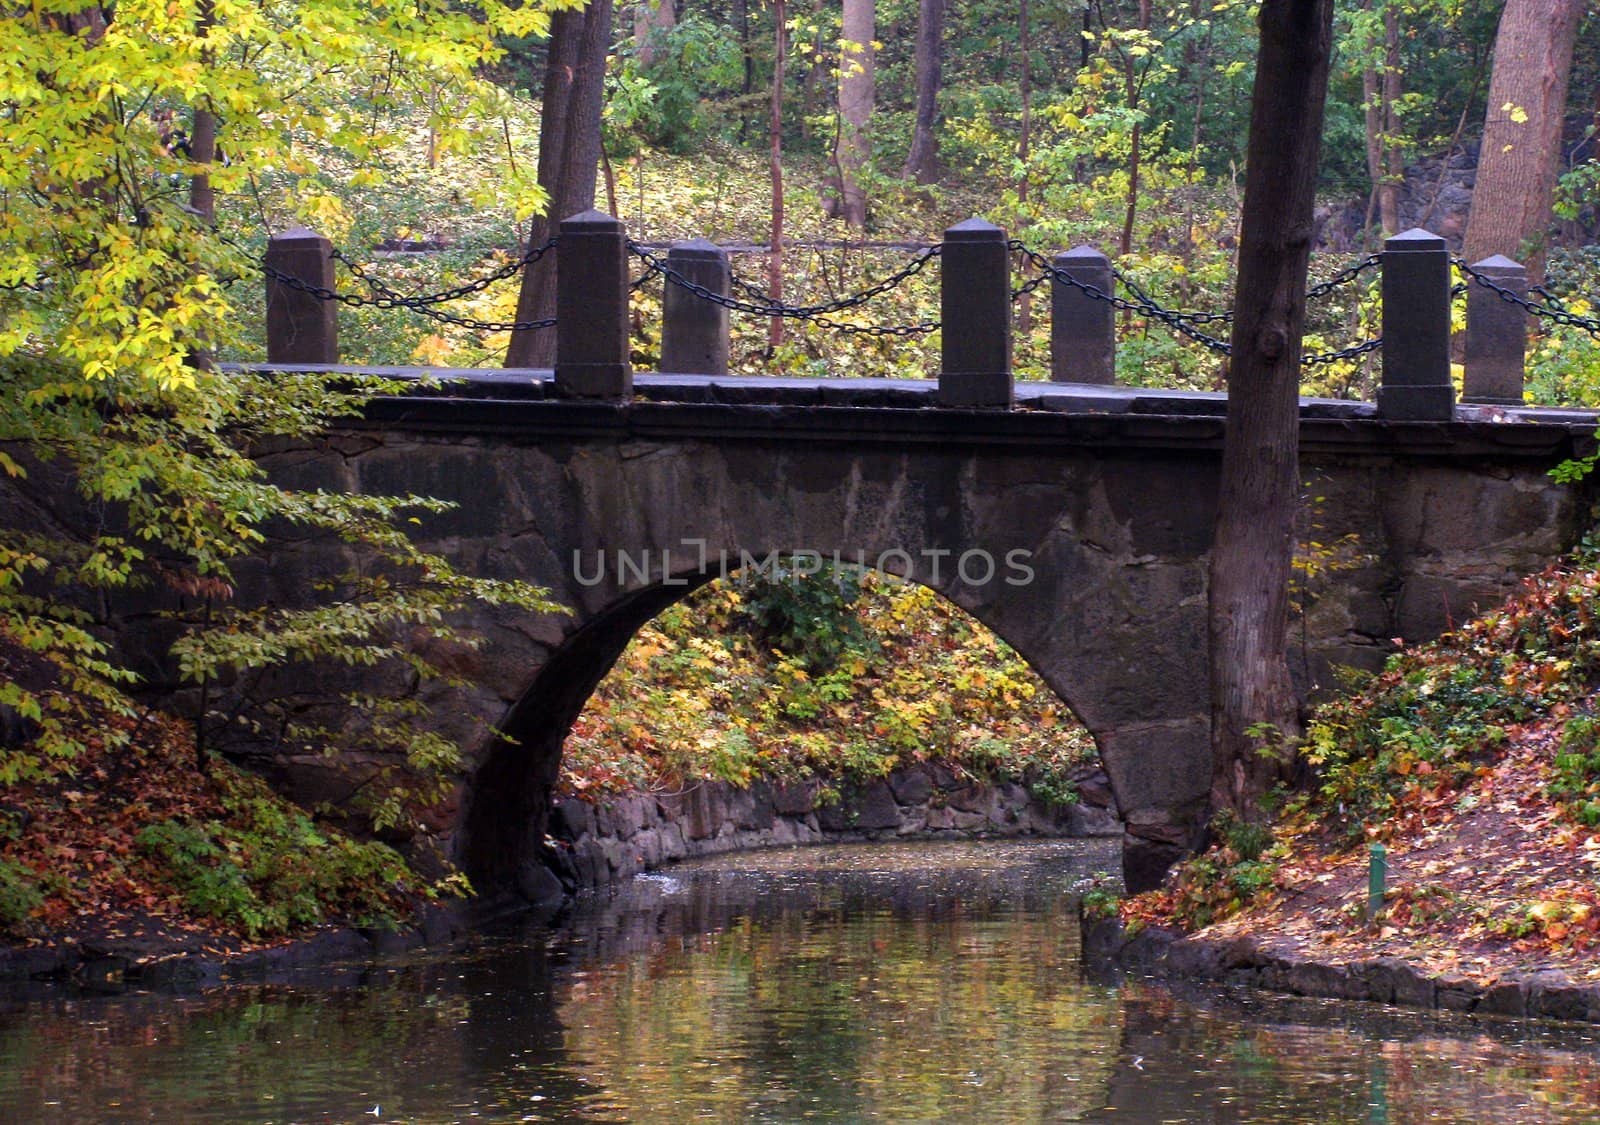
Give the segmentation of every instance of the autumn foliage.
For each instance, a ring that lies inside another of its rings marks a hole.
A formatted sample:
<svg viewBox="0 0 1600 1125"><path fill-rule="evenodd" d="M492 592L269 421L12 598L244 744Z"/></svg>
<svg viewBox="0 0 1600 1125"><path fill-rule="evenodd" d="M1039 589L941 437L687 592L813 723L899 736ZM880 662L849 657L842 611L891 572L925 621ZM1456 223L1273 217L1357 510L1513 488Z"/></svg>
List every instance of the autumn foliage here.
<svg viewBox="0 0 1600 1125"><path fill-rule="evenodd" d="M333 920L373 925L400 925L420 902L438 893L411 872L396 853L379 842L358 842L313 821L305 811L271 792L263 781L218 760L204 776L193 769L192 728L170 717L130 706L108 710L78 698L63 723L78 751L32 772L0 793L0 933L13 940L152 937L170 945L187 941L236 947L241 940L260 941ZM33 684L36 696L48 699L65 689L56 672L42 659L0 634L0 676Z"/></svg>
<svg viewBox="0 0 1600 1125"><path fill-rule="evenodd" d="M1213 849L1180 867L1163 890L1123 904L1123 915L1137 924L1175 923L1187 928L1294 935L1333 956L1377 950L1488 976L1512 963L1554 962L1592 976L1594 950L1600 946L1600 651L1600 571L1593 550L1527 580L1518 597L1430 644L1401 651L1377 674L1318 710L1308 730L1305 756L1312 772L1307 788L1282 803L1270 836L1250 855L1227 825L1219 826ZM1370 842L1384 843L1391 867L1381 910L1370 924L1365 913Z"/></svg>
<svg viewBox="0 0 1600 1125"><path fill-rule="evenodd" d="M902 764L940 758L977 777L1020 779L1048 800L1074 801L1069 775L1095 756L1092 739L1015 651L931 590L875 571L844 570L744 583L737 574L704 587L643 628L581 714L565 744L563 784L570 793L593 794L632 788L673 788L711 777L743 786L757 779L860 779L881 776Z"/></svg>

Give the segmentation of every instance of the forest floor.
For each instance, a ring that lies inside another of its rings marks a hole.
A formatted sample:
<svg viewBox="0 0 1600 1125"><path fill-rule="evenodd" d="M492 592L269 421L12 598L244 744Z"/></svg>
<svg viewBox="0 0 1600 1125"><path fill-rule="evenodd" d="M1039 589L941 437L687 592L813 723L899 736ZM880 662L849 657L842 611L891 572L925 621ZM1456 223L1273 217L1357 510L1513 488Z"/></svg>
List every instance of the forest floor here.
<svg viewBox="0 0 1600 1125"><path fill-rule="evenodd" d="M1369 851L1300 820L1281 827L1279 841L1285 852L1276 869L1272 891L1224 919L1193 931L1200 936L1223 941L1250 936L1265 940L1269 949L1334 964L1396 956L1440 978L1461 976L1487 984L1508 976L1556 968L1575 980L1600 981L1600 831L1578 824L1545 795L1553 746L1560 740L1559 720L1527 724L1513 733L1497 759L1465 786L1422 790L1380 833L1387 849L1388 876L1382 911L1367 922ZM1190 921L1172 891L1129 901L1123 917L1149 923Z"/></svg>
<svg viewBox="0 0 1600 1125"><path fill-rule="evenodd" d="M332 925L391 930L405 925L438 893L383 844L359 842L312 819L257 778L213 756L201 772L189 724L130 704L126 709L69 696L52 666L8 637L0 636L0 677L68 707L54 714L53 737L78 743L72 755L38 758L38 723L15 730L0 759L21 774L0 789L0 934L13 951L73 951L65 960L19 958L18 965L70 965L73 959L115 954L131 961L180 953L224 958L281 945Z"/></svg>
<svg viewBox="0 0 1600 1125"><path fill-rule="evenodd" d="M1528 581L1521 596L1436 642L1399 653L1382 674L1316 713L1305 749L1316 779L1289 800L1267 835L1232 822L1219 825L1212 850L1178 867L1162 890L1123 901L1116 909L1131 929L1164 925L1217 945L1249 939L1258 949L1293 960L1342 966L1383 957L1399 959L1429 977L1487 984L1554 968L1574 982L1600 982L1600 726L1597 722L1597 572L1588 564L1549 571ZM1375 843L1386 848L1387 878L1380 910L1369 920L1369 862Z"/></svg>

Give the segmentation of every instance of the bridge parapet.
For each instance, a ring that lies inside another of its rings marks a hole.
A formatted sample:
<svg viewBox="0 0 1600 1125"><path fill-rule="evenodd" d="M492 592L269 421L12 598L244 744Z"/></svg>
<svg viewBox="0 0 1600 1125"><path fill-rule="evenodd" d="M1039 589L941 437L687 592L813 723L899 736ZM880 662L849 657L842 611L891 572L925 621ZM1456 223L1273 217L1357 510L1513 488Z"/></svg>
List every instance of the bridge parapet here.
<svg viewBox="0 0 1600 1125"><path fill-rule="evenodd" d="M1091 246L1047 258L978 218L948 228L944 239L883 283L824 305L792 307L756 291L730 297L725 253L703 239L677 244L664 261L627 239L621 222L593 210L563 221L561 237L493 275L534 266L548 251L565 260L556 277L558 317L552 322L489 325L454 317L470 327L557 332L555 387L568 398L617 401L633 394L629 353L627 257L630 251L666 280L663 367L675 375L724 375L728 365L728 312L815 320L831 330L900 336L942 331L938 406L1008 410L1018 404L1012 369L1011 304L1047 283L1051 289L1051 380L1059 384L1109 385L1114 379L1116 308L1134 311L1223 356L1231 347L1210 325L1230 322L1231 314L1179 312L1163 308ZM1310 291L1316 298L1376 267L1382 274L1382 334L1346 349L1301 358L1306 365L1353 358L1382 349L1383 360L1378 415L1397 420L1447 421L1456 416L1449 353L1452 260L1442 239L1419 229L1388 239L1383 250ZM437 305L483 288L480 281L430 296L402 296L352 265L373 295L335 292L332 269L339 256L323 238L300 229L272 239L265 263L270 363L335 364L338 358L335 313L338 303L412 309L448 321ZM1470 265L1455 261L1469 280L1464 402L1520 405L1526 314L1547 315L1600 332L1600 326L1529 302L1525 270L1500 257ZM891 328L830 321L825 314L859 305L920 271L934 257L940 258L941 320ZM1012 289L1009 260L1013 251L1038 271L1036 277ZM1130 296L1116 296L1119 281Z"/></svg>

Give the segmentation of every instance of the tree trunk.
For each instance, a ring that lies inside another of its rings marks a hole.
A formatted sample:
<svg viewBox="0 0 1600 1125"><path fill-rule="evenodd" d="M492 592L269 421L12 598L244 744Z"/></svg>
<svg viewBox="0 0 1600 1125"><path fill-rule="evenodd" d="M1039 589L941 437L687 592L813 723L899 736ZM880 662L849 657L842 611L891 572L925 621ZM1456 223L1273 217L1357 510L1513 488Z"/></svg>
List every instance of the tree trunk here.
<svg viewBox="0 0 1600 1125"><path fill-rule="evenodd" d="M786 55L785 0L774 0L775 26L775 54L769 122L769 170L771 186L771 227L768 269L768 291L772 301L781 303L783 291L783 252L784 186L781 160L782 150L783 95ZM769 351L783 342L783 318L769 317L768 333Z"/></svg>
<svg viewBox="0 0 1600 1125"><path fill-rule="evenodd" d="M1029 5L1028 0L1019 0L1019 77L1020 123L1017 154L1020 167L1018 190L1020 200L1026 203L1029 177L1027 165L1031 152L1031 129L1032 125L1031 104L1031 53L1032 49Z"/></svg>
<svg viewBox="0 0 1600 1125"><path fill-rule="evenodd" d="M1123 224L1119 242L1119 254L1125 258L1132 252L1133 234L1137 211L1142 159L1142 119L1136 116L1131 129L1128 168L1128 183ZM1140 69L1136 57L1118 47L1123 62L1127 110L1131 112L1138 110L1145 72ZM1139 28L1148 31L1151 21L1151 0L1139 0Z"/></svg>
<svg viewBox="0 0 1600 1125"><path fill-rule="evenodd" d="M1031 75L1031 26L1029 0L1019 0L1019 65L1020 122L1017 153L1018 171L1017 194L1018 204L1017 237L1026 239L1029 222L1028 204L1030 180L1029 160L1031 153L1032 114ZM1015 328L1017 333L1025 338L1032 332L1031 295L1025 292L1017 299Z"/></svg>
<svg viewBox="0 0 1600 1125"><path fill-rule="evenodd" d="M1559 169L1562 125L1574 46L1584 7L1582 0L1507 0L1498 28L1490 80L1484 133L1463 252L1469 263L1500 253L1527 265L1531 284L1542 281L1554 185Z"/></svg>
<svg viewBox="0 0 1600 1125"><path fill-rule="evenodd" d="M211 111L209 99L201 96L194 105L189 138L190 144L189 160L197 169L190 180L189 208L208 225L215 225L215 195L208 170L217 157L217 115ZM214 27L215 13L212 0L201 0L197 10L196 33L203 36ZM211 52L207 51L202 54L206 66L212 65Z"/></svg>
<svg viewBox="0 0 1600 1125"><path fill-rule="evenodd" d="M1381 16L1383 46L1381 66L1376 60L1377 41L1362 43L1369 59L1362 72L1366 157L1371 187L1367 217L1368 227L1376 217L1384 238L1399 233L1398 207L1403 177L1403 161L1398 143L1399 125L1396 108L1401 96L1399 15L1393 0L1377 0L1384 4ZM1363 0L1362 11L1371 11L1375 0Z"/></svg>
<svg viewBox="0 0 1600 1125"><path fill-rule="evenodd" d="M1402 95L1399 18L1397 7L1390 3L1383 15L1385 54L1381 86L1382 132L1382 178L1379 190L1379 216L1386 237L1400 232L1399 204L1404 178L1404 160L1399 142L1400 126L1397 109Z"/></svg>
<svg viewBox="0 0 1600 1125"><path fill-rule="evenodd" d="M849 226L859 229L865 227L867 207L865 191L860 181L871 155L869 124L874 105L875 0L844 0L839 67L839 103L840 123L838 160L840 179L840 215Z"/></svg>
<svg viewBox="0 0 1600 1125"><path fill-rule="evenodd" d="M601 145L600 127L604 79L612 20L612 0L593 0L585 10L562 10L552 15L550 46L543 90L537 181L550 197L547 210L530 224L529 246L539 246L555 233L562 218L593 208ZM516 315L518 322L553 318L559 251L523 274ZM513 332L504 362L510 367L552 367L555 360L555 334L553 330Z"/></svg>
<svg viewBox="0 0 1600 1125"><path fill-rule="evenodd" d="M1219 507L1210 562L1209 625L1213 763L1212 806L1254 821L1263 816L1258 800L1289 772L1292 749L1300 729L1298 706L1287 663L1287 609L1298 487L1298 392L1306 274L1312 234L1316 178L1331 48L1333 0L1264 0L1260 17L1260 42L1248 146ZM1261 754L1263 743L1279 753Z"/></svg>
<svg viewBox="0 0 1600 1125"><path fill-rule="evenodd" d="M1192 282L1192 270L1195 245L1194 232L1194 213L1199 181L1199 156L1201 151L1208 81L1211 67L1215 20L1207 18L1205 32L1202 42L1191 58L1191 72L1195 77L1194 109L1191 125L1191 141L1187 164L1185 192L1184 237L1181 257L1185 268L1180 289L1187 299ZM1200 0L1191 0L1191 18L1197 22L1202 18L1203 10Z"/></svg>
<svg viewBox="0 0 1600 1125"><path fill-rule="evenodd" d="M635 55L641 67L648 68L656 62L660 52L660 44L663 37L676 26L676 17L673 0L640 0L634 14Z"/></svg>
<svg viewBox="0 0 1600 1125"><path fill-rule="evenodd" d="M902 172L902 178L925 184L935 183L939 176L938 147L934 127L938 117L938 98L942 84L943 40L946 0L920 0L915 58L915 121L912 141Z"/></svg>

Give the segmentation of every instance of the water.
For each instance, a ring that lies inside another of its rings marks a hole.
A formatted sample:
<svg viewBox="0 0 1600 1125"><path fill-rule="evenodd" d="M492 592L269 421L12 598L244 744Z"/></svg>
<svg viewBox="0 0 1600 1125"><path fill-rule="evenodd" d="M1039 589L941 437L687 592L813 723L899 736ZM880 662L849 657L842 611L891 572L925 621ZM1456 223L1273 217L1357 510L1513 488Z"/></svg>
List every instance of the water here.
<svg viewBox="0 0 1600 1125"><path fill-rule="evenodd" d="M1080 972L1073 901L1086 876L1117 861L1100 843L1050 843L824 848L729 857L638 879L620 894L581 905L557 928L508 929L464 953L420 955L379 966L316 970L290 985L225 988L183 996L0 998L0 1121L324 1122L572 1121L707 1122L881 1121L922 1122L1582 1122L1600 1122L1600 1029L1467 1020L1360 1005L1281 1000L1211 988L1086 981Z"/></svg>

